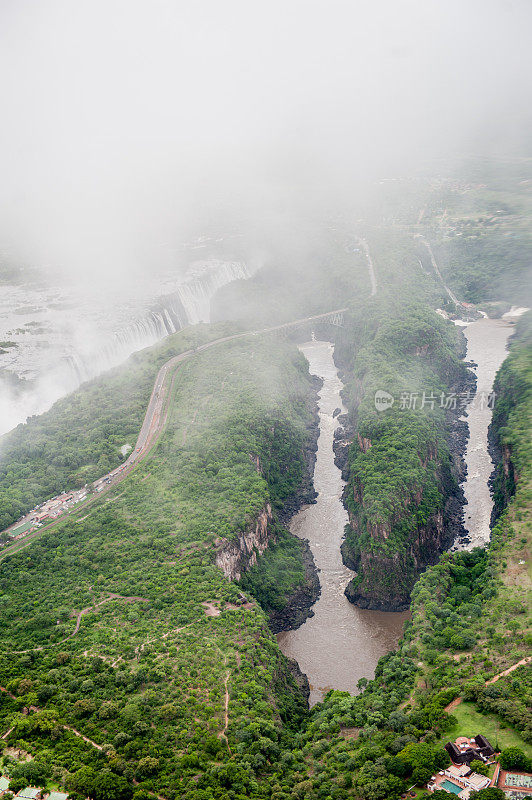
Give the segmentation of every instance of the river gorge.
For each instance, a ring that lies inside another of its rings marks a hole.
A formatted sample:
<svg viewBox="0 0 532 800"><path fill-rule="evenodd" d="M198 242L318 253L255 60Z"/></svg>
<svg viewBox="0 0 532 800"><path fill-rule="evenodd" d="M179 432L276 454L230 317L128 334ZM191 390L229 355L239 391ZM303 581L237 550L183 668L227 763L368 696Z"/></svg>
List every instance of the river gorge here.
<svg viewBox="0 0 532 800"><path fill-rule="evenodd" d="M319 393L319 412L320 430L314 476L314 486L318 494L316 503L303 507L291 522L291 531L301 538L308 539L319 574L322 593L313 608L314 615L296 630L284 631L278 634L277 640L284 653L298 662L301 669L308 677L311 691L310 704L318 703L332 687L356 693L359 678L372 678L378 660L397 645L408 613L389 613L359 609L348 601L344 594L344 589L354 573L343 565L340 549L348 514L342 503L343 482L340 470L335 464L333 448L334 434L339 425L338 416L332 416L337 408L344 410L340 394L343 386L333 360L333 346L328 342L316 341L303 344L300 349L309 362L310 372L322 379L323 385Z"/></svg>
<svg viewBox="0 0 532 800"><path fill-rule="evenodd" d="M467 342L467 360L475 365L472 368L477 380L475 395L465 409L469 430L469 436L465 456L467 476L463 486L466 502L464 523L468 536L467 549L486 545L490 537L490 523L493 506L489 483L494 466L488 446L488 431L492 416L493 400L492 393L495 376L506 357L508 340L513 331L513 326L505 319L493 319L483 318L465 327L464 332Z"/></svg>
<svg viewBox="0 0 532 800"><path fill-rule="evenodd" d="M323 382L318 401L320 430L314 476L314 486L317 493L317 503L303 507L291 522L291 533L308 540L319 574L322 593L313 607L313 616L297 629L280 632L276 638L285 655L295 659L310 681L310 704L318 703L331 688L356 692L359 678L372 678L378 659L396 646L410 613L383 612L360 609L347 600L343 592L354 573L343 564L340 548L348 518L342 500L344 485L340 470L335 464L333 446L335 432L340 424L338 410L345 412L340 394L343 386L334 363L332 343L312 340L299 348L308 360L311 374L318 376ZM513 327L507 319L496 320L483 318L463 327L468 349L466 359L472 363L477 382L476 394L464 410L470 431L465 456L467 475L463 488L466 501L464 519L467 537L455 546L460 549L486 545L490 535L490 519L493 505L489 485L493 464L488 445L488 430L492 414L491 393L495 376L506 356L508 339Z"/></svg>

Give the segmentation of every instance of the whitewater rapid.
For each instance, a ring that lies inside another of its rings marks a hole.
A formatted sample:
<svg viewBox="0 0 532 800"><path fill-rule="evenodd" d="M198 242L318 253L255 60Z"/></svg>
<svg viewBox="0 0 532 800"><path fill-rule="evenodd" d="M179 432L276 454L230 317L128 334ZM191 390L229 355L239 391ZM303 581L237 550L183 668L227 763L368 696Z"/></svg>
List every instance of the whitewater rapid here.
<svg viewBox="0 0 532 800"><path fill-rule="evenodd" d="M472 549L479 546L486 546L490 539L490 524L493 505L489 482L494 466L489 449L488 432L492 417L494 399L493 386L496 375L506 357L508 340L513 331L513 325L506 319L495 319L483 318L465 326L463 330L467 343L466 360L474 363L473 371L477 379L476 393L466 407L464 417L468 423L469 435L465 456L467 471L466 480L462 486L466 499L464 524L469 541L457 544L456 549Z"/></svg>

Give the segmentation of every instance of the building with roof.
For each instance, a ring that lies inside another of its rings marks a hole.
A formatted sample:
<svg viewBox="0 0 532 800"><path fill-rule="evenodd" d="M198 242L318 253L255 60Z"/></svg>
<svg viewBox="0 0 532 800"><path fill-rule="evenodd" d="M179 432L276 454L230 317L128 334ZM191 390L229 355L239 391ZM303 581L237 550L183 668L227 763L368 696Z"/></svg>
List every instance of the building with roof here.
<svg viewBox="0 0 532 800"><path fill-rule="evenodd" d="M480 790L488 787L491 783L490 778L471 771L468 765L464 764L458 766L452 765L431 778L427 788L429 792L433 792L437 790L442 790L455 795L462 800L469 800L471 792Z"/></svg>
<svg viewBox="0 0 532 800"><path fill-rule="evenodd" d="M42 796L42 789L35 787L27 787L21 791L15 796L21 800L41 800Z"/></svg>
<svg viewBox="0 0 532 800"><path fill-rule="evenodd" d="M463 737L458 737L454 743L449 742L444 746L452 761L456 765L469 764L474 760L480 760L488 763L491 758L496 752L484 735L480 734L473 738Z"/></svg>
<svg viewBox="0 0 532 800"><path fill-rule="evenodd" d="M0 776L0 796L9 790L9 780L8 778L4 776Z"/></svg>

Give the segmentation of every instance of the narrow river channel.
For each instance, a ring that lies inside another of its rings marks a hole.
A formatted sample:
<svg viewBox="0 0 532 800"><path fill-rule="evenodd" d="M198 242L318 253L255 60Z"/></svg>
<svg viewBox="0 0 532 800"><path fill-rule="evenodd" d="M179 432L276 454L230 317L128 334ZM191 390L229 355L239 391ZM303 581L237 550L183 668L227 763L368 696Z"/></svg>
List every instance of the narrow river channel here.
<svg viewBox="0 0 532 800"><path fill-rule="evenodd" d="M465 326L464 331L467 342L467 359L478 365L472 369L477 378L477 388L475 396L466 408L466 417L469 428L469 437L465 457L467 468L467 477L463 487L466 500L464 524L470 539L465 548L469 550L479 546L484 547L490 540L490 522L493 503L489 487L489 480L494 466L488 448L488 429L491 421L493 400L492 393L494 380L497 372L506 357L508 338L513 332L513 326L505 319L490 319L484 318ZM461 543L456 549L465 549Z"/></svg>
<svg viewBox="0 0 532 800"><path fill-rule="evenodd" d="M333 359L333 348L330 343L315 341L299 347L309 362L311 372L324 380L319 397L320 431L314 477L314 483L318 496L316 504L305 507L292 519L291 530L297 536L308 539L320 574L321 594L313 609L315 613L299 629L278 634L278 642L283 652L297 661L309 680L311 688L310 704L318 703L331 687L356 693L358 680L362 677L372 678L378 659L396 646L409 613L387 613L362 610L349 603L343 592L353 573L343 565L340 550L347 514L341 500L344 483L334 462L333 441L338 422L332 413L338 408L344 409L340 395L342 387ZM467 341L467 359L476 363L477 389L475 397L466 409L470 435L465 456L468 471L464 489L467 504L465 508L465 525L471 541L465 547L485 546L490 537L490 518L493 505L488 483L493 469L493 463L488 450L488 429L492 415L490 397L495 376L507 353L507 343L514 327L505 319L496 320L482 319L465 326L464 331Z"/></svg>
<svg viewBox="0 0 532 800"><path fill-rule="evenodd" d="M340 471L334 463L333 441L338 422L333 413L338 408L344 409L340 395L342 387L333 359L333 346L327 342L316 341L301 345L301 350L309 362L311 372L324 380L319 396L320 431L314 477L314 485L318 495L316 503L303 508L292 520L291 531L299 537L308 539L319 572L322 593L313 608L315 614L296 630L281 632L277 637L281 649L288 656L297 660L302 670L308 677L311 688L310 704L318 703L331 688L346 690L355 694L359 678L372 678L378 659L395 647L401 635L404 623L409 617L408 613L390 613L362 610L351 604L343 594L345 587L354 574L342 564L340 549L347 517L341 498L344 485Z"/></svg>

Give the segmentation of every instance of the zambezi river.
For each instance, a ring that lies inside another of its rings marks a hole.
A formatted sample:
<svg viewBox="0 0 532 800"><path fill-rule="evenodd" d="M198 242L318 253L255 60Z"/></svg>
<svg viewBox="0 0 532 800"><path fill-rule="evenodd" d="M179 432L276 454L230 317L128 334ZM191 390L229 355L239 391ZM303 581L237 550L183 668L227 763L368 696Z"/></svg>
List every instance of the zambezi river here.
<svg viewBox="0 0 532 800"><path fill-rule="evenodd" d="M334 462L333 442L335 431L340 422L332 414L339 408L345 412L339 392L343 387L333 360L333 347L329 342L316 341L301 345L301 350L309 362L311 373L323 379L323 385L319 395L320 430L314 476L314 486L318 495L316 503L305 507L294 517L290 526L293 534L308 540L319 572L321 595L313 607L314 615L296 630L278 633L277 639L282 651L288 656L295 659L309 680L311 691L310 704L318 703L331 688L345 690L356 694L358 680L363 677L372 678L378 659L397 646L408 613L390 613L362 610L350 603L344 595L344 589L354 573L343 565L340 550L348 515L341 500L344 484L340 471Z"/></svg>
<svg viewBox="0 0 532 800"><path fill-rule="evenodd" d="M477 365L472 369L478 379L475 396L466 408L466 417L469 428L469 437L465 457L467 469L467 477L463 487L466 501L464 524L470 540L465 546L461 544L457 545L457 549L469 549L486 546L490 538L490 522L493 504L489 486L489 480L494 467L488 448L488 430L492 415L493 396L492 394L494 379L507 354L508 337L513 333L513 326L509 322L510 315L505 315L507 319L480 319L466 326L464 332L467 342L467 359Z"/></svg>
<svg viewBox="0 0 532 800"><path fill-rule="evenodd" d="M360 677L372 678L378 659L397 645L408 613L388 613L362 610L351 604L344 595L344 590L353 573L343 565L340 550L347 514L341 499L344 483L334 461L333 442L338 419L332 415L339 407L344 414L340 393L342 386L333 359L333 348L330 343L315 341L299 347L309 362L310 372L322 378L323 386L319 394L320 431L313 483L318 494L317 503L303 508L292 520L291 531L301 538L308 539L319 572L321 595L313 607L314 614L299 629L278 634L277 639L283 653L297 661L309 680L311 691L310 702L315 705L332 688L356 692ZM507 354L507 342L514 328L508 319L481 319L463 328L467 341L467 360L474 362L478 385L475 397L466 408L469 436L466 453L467 477L463 486L466 500L465 524L470 540L467 544L457 543L457 549L485 546L490 538L490 520L493 503L488 486L493 466L488 447L488 429L492 415L492 390L495 376Z"/></svg>

